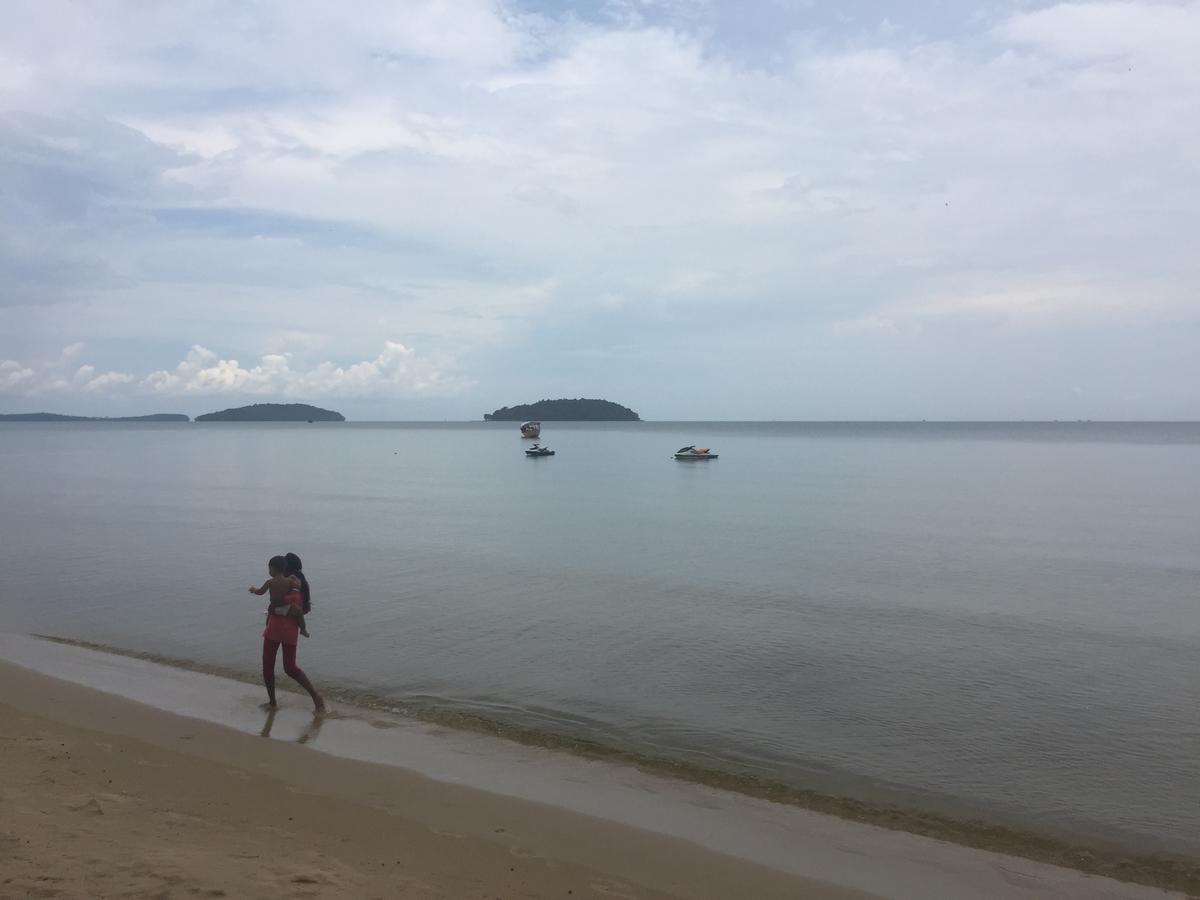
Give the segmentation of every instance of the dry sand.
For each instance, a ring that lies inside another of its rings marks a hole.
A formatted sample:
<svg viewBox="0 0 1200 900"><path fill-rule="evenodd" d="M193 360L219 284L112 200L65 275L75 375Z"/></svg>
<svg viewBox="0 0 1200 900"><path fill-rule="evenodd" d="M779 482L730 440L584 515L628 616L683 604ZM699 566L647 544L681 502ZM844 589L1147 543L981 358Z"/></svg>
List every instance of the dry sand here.
<svg viewBox="0 0 1200 900"><path fill-rule="evenodd" d="M153 897L669 898L862 898L869 895L810 882L707 851L681 841L486 792L434 782L397 768L346 760L175 715L0 663L0 835L0 897Z"/></svg>

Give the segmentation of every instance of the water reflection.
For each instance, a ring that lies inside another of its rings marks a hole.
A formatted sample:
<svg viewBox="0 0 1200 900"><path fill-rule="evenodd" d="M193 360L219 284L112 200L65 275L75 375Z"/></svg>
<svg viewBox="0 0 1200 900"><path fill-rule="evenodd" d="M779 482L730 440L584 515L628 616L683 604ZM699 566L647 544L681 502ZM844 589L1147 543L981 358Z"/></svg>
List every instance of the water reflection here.
<svg viewBox="0 0 1200 900"><path fill-rule="evenodd" d="M296 740L298 744L306 744L317 737L327 717L319 713L314 713L312 720Z"/></svg>
<svg viewBox="0 0 1200 900"><path fill-rule="evenodd" d="M317 738L328 716L315 712L310 720L295 738L279 737L283 740L292 740L296 743L304 745ZM271 739L274 727L278 709L267 707L264 721L259 733L261 737Z"/></svg>

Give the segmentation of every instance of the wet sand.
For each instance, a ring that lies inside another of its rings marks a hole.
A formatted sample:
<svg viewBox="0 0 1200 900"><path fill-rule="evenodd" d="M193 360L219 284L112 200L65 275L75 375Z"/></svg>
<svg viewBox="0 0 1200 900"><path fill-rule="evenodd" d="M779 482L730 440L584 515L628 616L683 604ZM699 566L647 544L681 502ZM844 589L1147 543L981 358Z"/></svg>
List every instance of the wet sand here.
<svg viewBox="0 0 1200 900"><path fill-rule="evenodd" d="M863 825L691 785L677 785L636 772L463 736L356 718L350 709L328 721L312 719L299 699L283 694L284 709L272 717L256 709L244 685L70 647L44 652L27 638L4 637L1 655L44 672L0 662L0 896L272 896L829 898L902 897L1168 897L1165 892ZM105 687L107 694L44 674L46 668ZM402 750L412 768L373 760ZM170 702L188 711L190 718L158 708ZM142 691L155 706L120 697Z"/></svg>

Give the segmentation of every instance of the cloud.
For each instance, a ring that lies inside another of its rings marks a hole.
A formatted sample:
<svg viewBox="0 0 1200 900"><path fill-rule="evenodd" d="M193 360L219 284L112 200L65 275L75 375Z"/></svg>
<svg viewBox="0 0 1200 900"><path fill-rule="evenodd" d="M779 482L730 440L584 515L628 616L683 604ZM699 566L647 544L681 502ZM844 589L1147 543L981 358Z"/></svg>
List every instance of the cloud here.
<svg viewBox="0 0 1200 900"><path fill-rule="evenodd" d="M830 325L834 334L841 336L887 335L904 336L932 329L944 323L959 327L976 324L1026 330L1081 326L1099 321L1116 326L1128 327L1153 323L1170 323L1188 315L1194 302L1190 293L1170 284L1151 281L1114 285L1098 279L1067 275L1022 281L985 272L977 272L950 278L917 297L880 306L869 315L836 320Z"/></svg>
<svg viewBox="0 0 1200 900"><path fill-rule="evenodd" d="M1109 317L1125 312L1142 311L1146 303L1146 291L1115 292L1102 283L1062 281L1008 287L990 290L958 291L921 302L911 308L911 314L919 317L974 316L1001 317L1007 321L1027 323L1051 317L1075 317L1102 314Z"/></svg>
<svg viewBox="0 0 1200 900"><path fill-rule="evenodd" d="M474 381L398 342L386 341L383 350L374 358L347 365L326 361L307 368L293 368L288 354L265 354L257 364L246 368L233 359L226 359L206 348L196 345L174 369L158 370L142 376L114 371L99 373L94 365L80 365L69 379L59 373L59 361L50 362L39 369L10 360L0 361L0 390L13 394L32 395L53 392L82 392L98 394L126 388L142 393L163 396L270 396L292 398L399 396L450 396L472 385Z"/></svg>
<svg viewBox="0 0 1200 900"><path fill-rule="evenodd" d="M131 255L123 240L145 220L144 207L191 193L162 181L166 170L185 161L181 156L120 123L83 112L53 115L34 111L0 111L0 247L0 306L40 306L73 301L128 285L138 274L123 263Z"/></svg>
<svg viewBox="0 0 1200 900"><path fill-rule="evenodd" d="M135 381L135 377L127 373L113 372L108 372L89 379L84 385L84 391L99 393L105 392L116 386L130 384Z"/></svg>
<svg viewBox="0 0 1200 900"><path fill-rule="evenodd" d="M37 378L34 370L24 366L13 360L0 360L0 390L10 390L23 387L32 383Z"/></svg>
<svg viewBox="0 0 1200 900"><path fill-rule="evenodd" d="M113 111L110 120L27 120L23 128L60 172L88 172L91 210L148 206L152 223L132 222L119 261L138 240L146 249L119 273L146 280L153 245L177 236L198 259L224 251L222 240L287 237L280 245L246 252L280 260L278 279L292 265L335 264L353 246L372 279L394 283L405 276L387 246L419 239L423 258L496 269L516 266L537 278L584 284L616 268L625 284L602 286L662 305L739 296L750 277L754 293L796 295L784 286L826 263L828 246L853 247L854 262L842 280L853 291L864 267L884 268L899 256L931 255L934 267L953 269L966 257L1001 252L1023 268L1037 265L1023 240L1030 219L1111 218L1143 233L1155 227L1138 205L1147 194L1158 197L1198 132L1186 117L1163 115L1175 94L1136 76L1110 85L1112 54L1137 51L1185 86L1195 67L1156 50L1159 41L1190 35L1200 22L1200 4L1081 3L1017 12L994 26L936 41L899 29L847 34L794 31L788 54L768 68L748 66L701 24L718 14L718 4L683 15L673 4L631 4L595 22L527 15L513 5L367 4L352 23L310 7L285 17L274 3L248 10L228 36L203 27L198 8L182 3L125 32L129 10L97 17L98 38L65 37L101 74L74 87ZM191 93L225 92L226 103L163 107L162 90L179 100ZM59 61L13 46L14 56L64 79ZM72 244L95 260L111 259L97 235ZM164 56L169 35L190 32L189 53ZM1105 260L1105 252L1082 252L1062 226L1063 251ZM1139 158L1140 191L1125 193L1130 167ZM70 190L58 205L83 202Z"/></svg>
<svg viewBox="0 0 1200 900"><path fill-rule="evenodd" d="M1006 41L1036 49L1073 63L1122 61L1194 69L1195 49L1200 41L1200 19L1194 3L1144 2L1085 2L1055 4L1042 9L1015 14L996 29L997 36Z"/></svg>

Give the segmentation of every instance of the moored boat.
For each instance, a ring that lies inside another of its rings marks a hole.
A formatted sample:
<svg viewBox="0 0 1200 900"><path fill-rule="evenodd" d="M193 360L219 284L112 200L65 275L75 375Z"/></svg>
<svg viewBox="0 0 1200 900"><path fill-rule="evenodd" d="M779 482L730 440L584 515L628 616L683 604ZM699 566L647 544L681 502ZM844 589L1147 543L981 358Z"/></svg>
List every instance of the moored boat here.
<svg viewBox="0 0 1200 900"><path fill-rule="evenodd" d="M541 423L536 421L530 421L523 423L520 427L521 434L524 438L537 439L540 435Z"/></svg>
<svg viewBox="0 0 1200 900"><path fill-rule="evenodd" d="M536 457L551 456L555 455L555 451L553 451L536 443L524 451L527 457Z"/></svg>
<svg viewBox="0 0 1200 900"><path fill-rule="evenodd" d="M689 445L678 450L674 455L675 460L697 460L718 459L718 454L711 452L709 448L698 448L693 445Z"/></svg>

